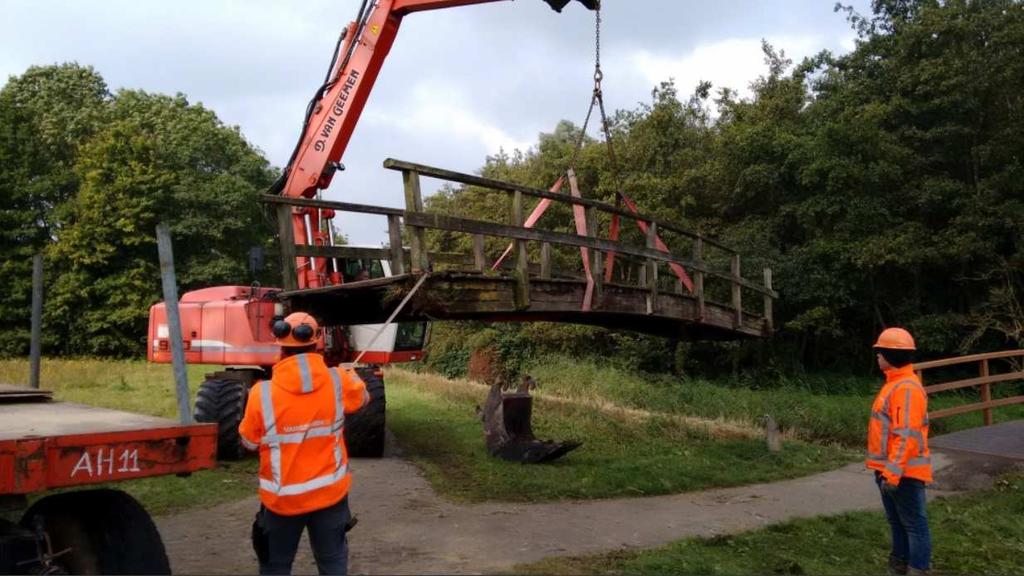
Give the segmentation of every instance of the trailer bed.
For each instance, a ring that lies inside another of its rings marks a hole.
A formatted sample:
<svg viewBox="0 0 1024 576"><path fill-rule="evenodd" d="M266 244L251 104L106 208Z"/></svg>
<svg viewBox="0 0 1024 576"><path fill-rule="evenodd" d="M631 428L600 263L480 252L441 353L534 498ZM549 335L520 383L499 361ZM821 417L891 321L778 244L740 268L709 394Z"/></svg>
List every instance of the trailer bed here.
<svg viewBox="0 0 1024 576"><path fill-rule="evenodd" d="M7 393L0 401L0 495L30 493L48 489L170 474L185 474L215 466L217 429L215 424L183 425L174 420L78 404L48 400L39 397L15 399L19 394Z"/></svg>

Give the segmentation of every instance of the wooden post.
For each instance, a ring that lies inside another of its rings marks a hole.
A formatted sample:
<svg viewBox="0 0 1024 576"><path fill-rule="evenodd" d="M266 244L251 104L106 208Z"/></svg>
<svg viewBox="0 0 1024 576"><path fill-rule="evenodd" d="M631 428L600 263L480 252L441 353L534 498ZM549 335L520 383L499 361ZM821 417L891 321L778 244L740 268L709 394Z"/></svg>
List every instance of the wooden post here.
<svg viewBox="0 0 1024 576"><path fill-rule="evenodd" d="M647 314L653 314L657 309L658 287L658 263L655 259L648 258L646 263L648 271L646 275L647 286L649 289L649 293L647 297ZM657 224L652 220L648 225L646 240L646 248L653 250L657 249Z"/></svg>
<svg viewBox="0 0 1024 576"><path fill-rule="evenodd" d="M423 228L416 226L410 226L411 231L410 246L412 272L416 273L429 270L429 263L426 252L425 233ZM423 205L420 186L419 173L407 170L402 172L407 211L414 212L423 212Z"/></svg>
<svg viewBox="0 0 1024 576"><path fill-rule="evenodd" d="M402 244L402 240L400 218L398 215L392 214L387 216L391 260L390 264L392 275L400 275L405 273L404 252Z"/></svg>
<svg viewBox="0 0 1024 576"><path fill-rule="evenodd" d="M740 255L734 252L732 259L732 279L731 283L732 287L732 304L735 316L734 321L734 327L739 328L743 322L742 309L742 297L741 286L739 282L741 278L741 268Z"/></svg>
<svg viewBox="0 0 1024 576"><path fill-rule="evenodd" d="M515 297L515 304L517 309L522 310L530 307L530 293L527 248L525 240L515 239L515 278L516 282ZM511 226L522 227L525 221L523 195L520 190L516 190L512 195Z"/></svg>
<svg viewBox="0 0 1024 576"><path fill-rule="evenodd" d="M282 286L285 291L289 291L298 289L296 261L296 254L293 223L293 208L285 204L277 204L278 233L281 255Z"/></svg>
<svg viewBox="0 0 1024 576"><path fill-rule="evenodd" d="M178 299L174 268L171 238L168 225L162 221L156 228L163 293L168 323L168 334L172 356L172 363L178 403L179 417L182 424L192 424L190 393L188 386L182 334L178 304Z"/></svg>
<svg viewBox="0 0 1024 576"><path fill-rule="evenodd" d="M982 402L987 402L991 401L991 383L985 383L981 385L981 398ZM989 376L990 374L988 359L985 359L980 361L980 376L984 378ZM983 421L985 426L988 426L992 424L992 409L988 407L983 409Z"/></svg>
<svg viewBox="0 0 1024 576"><path fill-rule="evenodd" d="M541 245L540 259L541 257L540 270L540 277L543 279L550 279L552 274L551 253L551 244L548 242L543 242Z"/></svg>
<svg viewBox="0 0 1024 576"><path fill-rule="evenodd" d="M597 308L602 298L603 284L603 268L602 251L595 249L591 249L591 274L594 285L592 299L592 309ZM599 234L596 208L589 206L585 208L587 231L589 236L593 238L598 238Z"/></svg>
<svg viewBox="0 0 1024 576"><path fill-rule="evenodd" d="M36 390L40 387L41 339L41 323L43 292L43 258L41 253L37 253L33 257L32 289L31 318L30 363L30 386Z"/></svg>
<svg viewBox="0 0 1024 576"><path fill-rule="evenodd" d="M769 267L765 267L763 271L764 277L764 287L769 292L764 295L764 319L769 332L773 331L773 300L771 295L772 287L772 271Z"/></svg>
<svg viewBox="0 0 1024 576"><path fill-rule="evenodd" d="M693 276L695 296L697 300L697 321L703 322L705 315L704 280L704 273L700 270L694 270L694 276ZM699 266L703 266L703 238L697 237L694 242L693 249L693 260Z"/></svg>
<svg viewBox="0 0 1024 576"><path fill-rule="evenodd" d="M480 272L484 271L486 267L484 248L484 238L482 234L473 234L473 249L475 269Z"/></svg>

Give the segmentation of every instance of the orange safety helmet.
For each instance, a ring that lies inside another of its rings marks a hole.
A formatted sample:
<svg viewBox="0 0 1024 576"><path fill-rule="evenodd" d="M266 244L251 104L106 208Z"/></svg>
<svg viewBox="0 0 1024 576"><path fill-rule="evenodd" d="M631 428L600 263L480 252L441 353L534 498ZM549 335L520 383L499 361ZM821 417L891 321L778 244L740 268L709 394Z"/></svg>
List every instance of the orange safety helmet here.
<svg viewBox="0 0 1024 576"><path fill-rule="evenodd" d="M902 328L894 327L885 329L879 336L873 347L897 350L916 350L916 346L913 337L908 331Z"/></svg>
<svg viewBox="0 0 1024 576"><path fill-rule="evenodd" d="M283 319L275 321L272 327L272 331L276 338L276 343L284 347L304 347L315 343L315 339L320 335L320 329L315 319L306 312L295 312Z"/></svg>

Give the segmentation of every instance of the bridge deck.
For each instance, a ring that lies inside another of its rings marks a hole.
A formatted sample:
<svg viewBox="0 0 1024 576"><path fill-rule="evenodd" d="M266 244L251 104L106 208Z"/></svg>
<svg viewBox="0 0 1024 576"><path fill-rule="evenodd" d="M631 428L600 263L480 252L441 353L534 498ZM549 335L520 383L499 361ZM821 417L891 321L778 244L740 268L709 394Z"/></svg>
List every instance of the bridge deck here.
<svg viewBox="0 0 1024 576"><path fill-rule="evenodd" d="M571 322L687 339L716 340L756 337L766 334L767 326L762 316L744 314L739 325L735 325L736 316L730 306L709 302L705 303L703 319L699 314L696 298L687 294L658 294L651 314L646 313L649 290L631 286L607 284L589 312L580 310L586 285L582 280L530 280L529 307L519 309L516 304L516 279L506 276L491 276L458 272L432 273L399 315L397 321L442 320L524 321ZM289 301L293 309L308 311L328 324L382 323L415 284L418 275L406 275L356 282L333 287L285 292L280 297Z"/></svg>

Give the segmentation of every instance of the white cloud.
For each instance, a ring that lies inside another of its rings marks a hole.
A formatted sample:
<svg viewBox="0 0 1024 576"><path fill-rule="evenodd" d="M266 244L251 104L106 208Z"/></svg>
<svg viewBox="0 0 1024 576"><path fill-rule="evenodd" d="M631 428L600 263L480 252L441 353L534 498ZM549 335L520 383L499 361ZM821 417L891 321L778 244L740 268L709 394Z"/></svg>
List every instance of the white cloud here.
<svg viewBox="0 0 1024 576"><path fill-rule="evenodd" d="M690 93L700 81L711 81L714 88L727 87L738 91L741 97L750 97L750 83L769 71L764 61L760 38L730 38L698 46L683 55L674 54L664 55L645 50L636 50L626 57L646 82L652 85L673 78L682 95ZM796 62L825 48L835 48L834 41L817 36L785 36L766 39L777 50L784 50L787 57Z"/></svg>
<svg viewBox="0 0 1024 576"><path fill-rule="evenodd" d="M400 100L394 111L366 110L360 122L371 125L413 134L420 138L427 138L440 144L453 141L475 144L488 154L493 154L504 148L507 152L515 149L528 150L533 140L525 135L514 135L499 127L496 122L479 115L461 92L453 91L453 86L430 80L424 80L416 83L405 98Z"/></svg>

